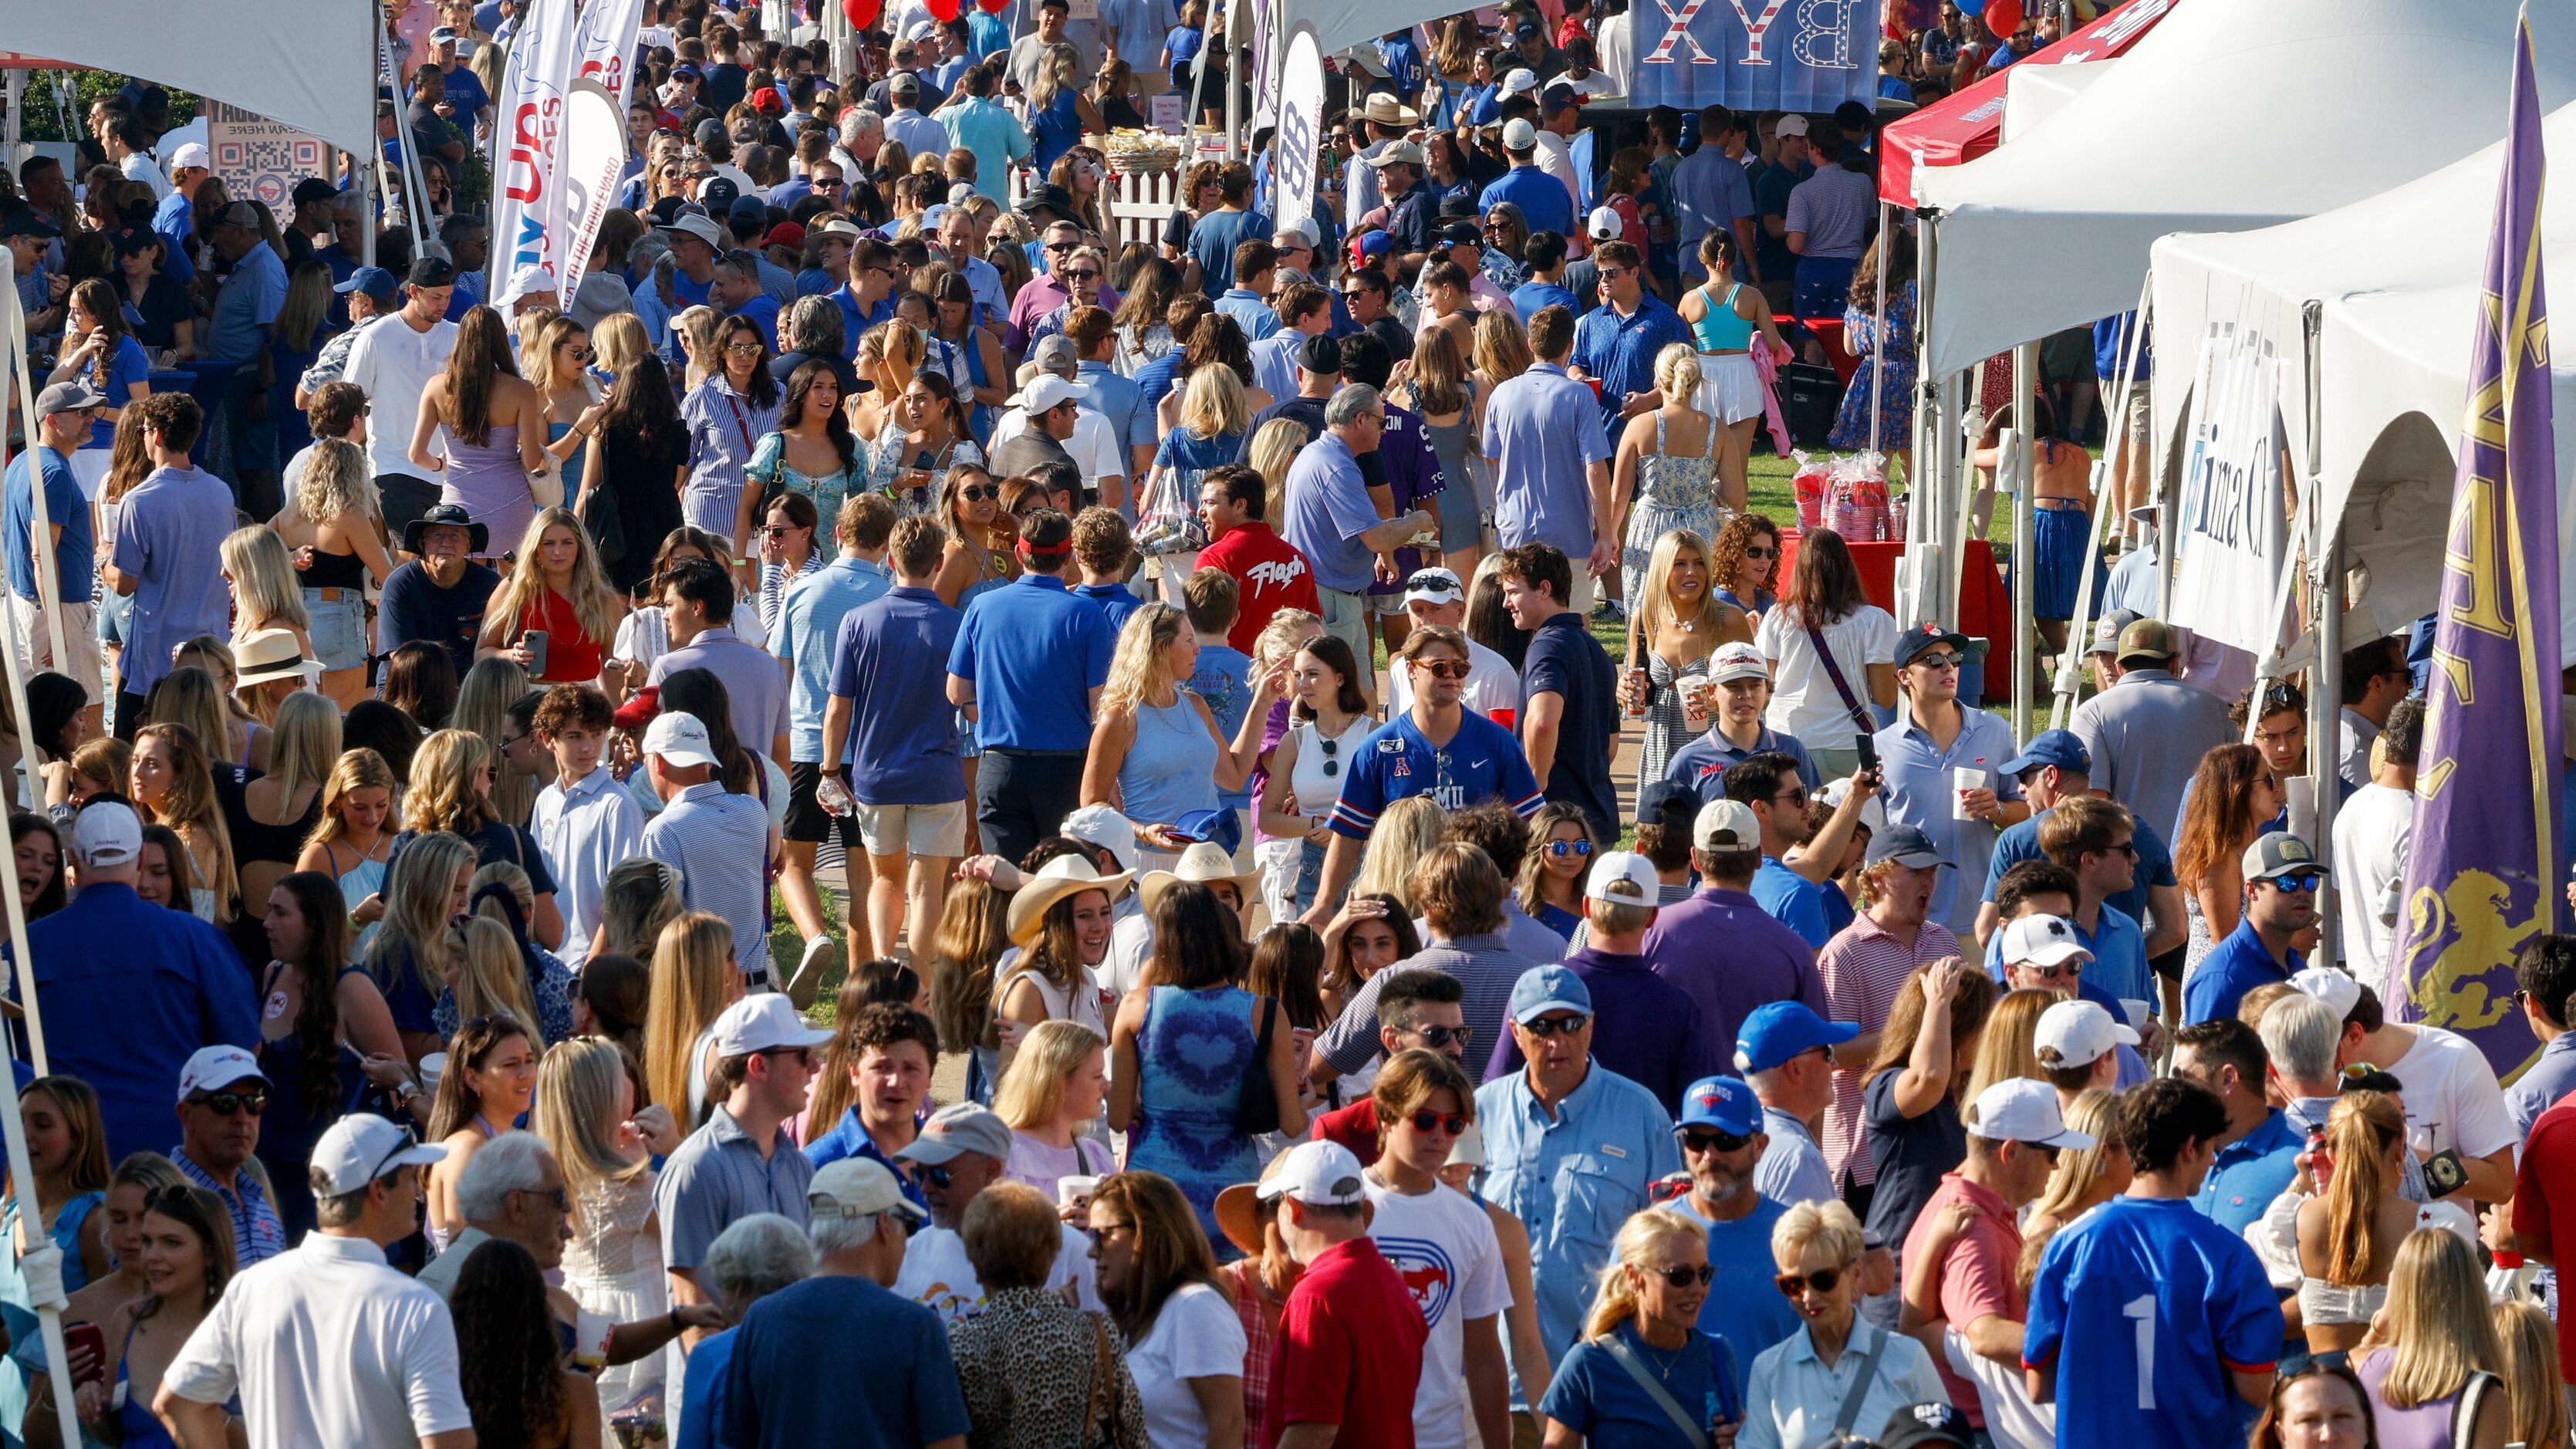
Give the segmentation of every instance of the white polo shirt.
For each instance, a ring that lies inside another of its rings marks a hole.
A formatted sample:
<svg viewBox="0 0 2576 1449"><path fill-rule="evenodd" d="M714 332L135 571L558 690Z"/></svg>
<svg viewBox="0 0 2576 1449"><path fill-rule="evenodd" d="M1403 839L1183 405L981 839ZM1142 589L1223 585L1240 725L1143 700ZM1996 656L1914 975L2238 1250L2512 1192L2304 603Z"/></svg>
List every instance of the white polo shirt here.
<svg viewBox="0 0 2576 1449"><path fill-rule="evenodd" d="M165 1372L164 1381L178 1396L200 1403L222 1403L239 1392L249 1441L259 1446L402 1444L473 1427L460 1387L457 1345L449 1310L431 1289L388 1266L382 1250L370 1240L314 1232L297 1247L237 1274Z"/></svg>

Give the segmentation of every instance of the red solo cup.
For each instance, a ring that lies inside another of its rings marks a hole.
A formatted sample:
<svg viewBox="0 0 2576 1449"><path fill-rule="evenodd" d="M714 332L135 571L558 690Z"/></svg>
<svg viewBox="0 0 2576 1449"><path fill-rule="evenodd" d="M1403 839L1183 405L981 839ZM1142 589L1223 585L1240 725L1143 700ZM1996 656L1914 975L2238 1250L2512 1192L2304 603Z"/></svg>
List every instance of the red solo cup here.
<svg viewBox="0 0 2576 1449"><path fill-rule="evenodd" d="M1598 401L1601 397L1603 392L1603 381L1598 378L1587 378L1586 382Z"/></svg>
<svg viewBox="0 0 2576 1449"><path fill-rule="evenodd" d="M1488 711L1490 719L1508 730L1516 729L1516 710L1508 708L1496 708Z"/></svg>

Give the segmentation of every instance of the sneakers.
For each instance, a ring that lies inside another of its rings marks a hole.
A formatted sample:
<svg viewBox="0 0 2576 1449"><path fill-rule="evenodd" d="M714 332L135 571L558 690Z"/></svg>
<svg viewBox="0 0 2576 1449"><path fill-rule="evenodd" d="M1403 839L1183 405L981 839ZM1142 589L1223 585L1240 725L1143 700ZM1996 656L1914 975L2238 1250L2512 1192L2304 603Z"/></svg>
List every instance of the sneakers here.
<svg viewBox="0 0 2576 1449"><path fill-rule="evenodd" d="M799 1013L810 1009L831 966L842 954L841 942L830 934L816 936L807 942L801 958L786 987L786 993Z"/></svg>

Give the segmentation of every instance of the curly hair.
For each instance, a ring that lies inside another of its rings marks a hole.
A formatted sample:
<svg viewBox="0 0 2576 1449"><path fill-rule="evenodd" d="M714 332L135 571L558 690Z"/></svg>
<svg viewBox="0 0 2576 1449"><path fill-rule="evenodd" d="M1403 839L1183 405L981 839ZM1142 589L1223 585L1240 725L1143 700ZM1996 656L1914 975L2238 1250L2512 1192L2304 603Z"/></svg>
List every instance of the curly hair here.
<svg viewBox="0 0 2576 1449"><path fill-rule="evenodd" d="M506 1239L493 1239L476 1248L463 1264L450 1298L458 1348L458 1379L480 1445L509 1449L549 1442L569 1417L560 1351L542 1274L529 1250Z"/></svg>
<svg viewBox="0 0 2576 1449"><path fill-rule="evenodd" d="M1732 589L1734 580L1742 573L1747 549L1757 538L1768 537L1776 550L1781 531L1775 522L1760 513L1742 513L1729 520L1721 529L1711 549L1710 570L1714 587ZM1772 584L1777 592L1776 566Z"/></svg>

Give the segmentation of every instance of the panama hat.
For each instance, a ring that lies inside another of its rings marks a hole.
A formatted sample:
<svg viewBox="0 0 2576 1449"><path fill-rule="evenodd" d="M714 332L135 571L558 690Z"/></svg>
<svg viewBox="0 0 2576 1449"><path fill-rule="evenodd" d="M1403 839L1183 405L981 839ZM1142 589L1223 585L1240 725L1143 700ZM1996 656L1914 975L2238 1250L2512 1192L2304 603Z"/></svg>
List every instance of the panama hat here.
<svg viewBox="0 0 2576 1449"><path fill-rule="evenodd" d="M1153 911L1161 898L1173 885L1183 882L1210 884L1227 881L1234 883L1239 896L1248 902L1251 898L1251 885L1259 876L1259 870L1235 872L1231 857L1222 847L1212 842L1201 841L1190 845L1182 854L1173 871L1155 870L1144 873L1138 888L1140 903L1147 912Z"/></svg>
<svg viewBox="0 0 2576 1449"><path fill-rule="evenodd" d="M1032 942L1039 932L1044 915L1058 901L1087 890L1101 890L1113 897L1134 875L1125 871L1103 876L1086 856L1070 854L1054 858L1032 875L1012 897L1007 916L1008 934L1013 942L1024 947Z"/></svg>

